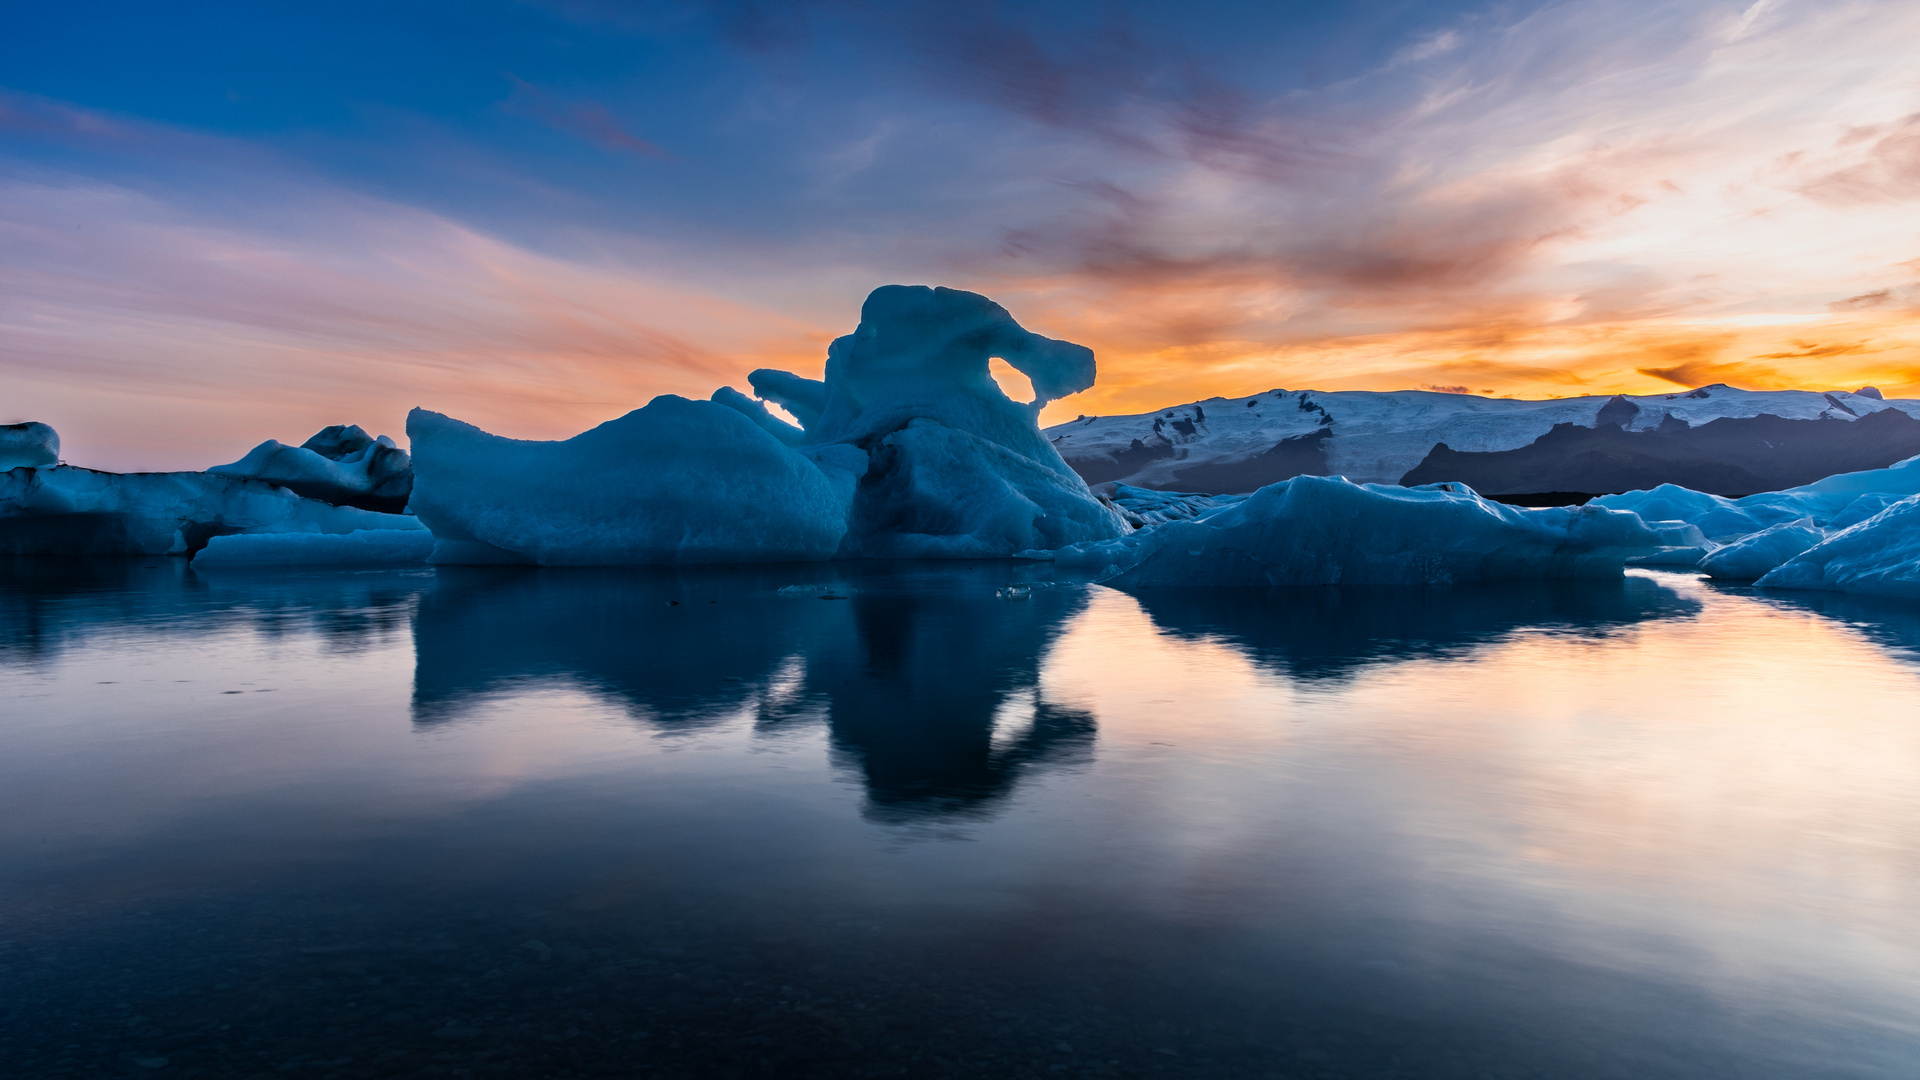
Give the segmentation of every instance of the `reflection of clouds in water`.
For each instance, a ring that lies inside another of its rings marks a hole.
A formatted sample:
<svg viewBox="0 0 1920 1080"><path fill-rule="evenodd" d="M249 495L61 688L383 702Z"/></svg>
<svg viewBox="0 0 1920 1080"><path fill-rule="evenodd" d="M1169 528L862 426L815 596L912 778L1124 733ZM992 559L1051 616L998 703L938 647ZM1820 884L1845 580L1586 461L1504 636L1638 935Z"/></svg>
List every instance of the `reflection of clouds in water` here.
<svg viewBox="0 0 1920 1080"><path fill-rule="evenodd" d="M948 565L930 582L904 566L835 566L807 570L833 590L783 590L794 571L749 568L713 571L442 569L438 586L419 604L413 718L426 726L457 720L488 699L557 683L589 690L664 731L696 728L747 715L763 736L826 719L835 762L862 776L873 817L889 820L973 813L1006 796L1023 772L1087 758L1094 718L1037 694L1042 655L1067 619L1085 605L1080 588L1042 589L1017 604L995 596L1010 570L1000 563L975 572Z"/></svg>

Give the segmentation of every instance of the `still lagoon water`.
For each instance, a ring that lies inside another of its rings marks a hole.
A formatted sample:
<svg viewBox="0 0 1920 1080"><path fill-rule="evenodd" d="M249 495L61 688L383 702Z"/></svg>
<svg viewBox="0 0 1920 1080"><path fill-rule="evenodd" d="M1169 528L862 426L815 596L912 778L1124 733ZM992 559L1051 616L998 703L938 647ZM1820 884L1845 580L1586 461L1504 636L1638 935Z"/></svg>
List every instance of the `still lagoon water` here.
<svg viewBox="0 0 1920 1080"><path fill-rule="evenodd" d="M1622 581L1490 589L1131 594L1047 577L1038 563L839 565L675 573L456 569L302 574L195 574L176 560L0 564L0 1073L10 1076L1308 1077L1912 1077L1920 1074L1920 607L1719 588L1687 575L1634 572Z"/></svg>

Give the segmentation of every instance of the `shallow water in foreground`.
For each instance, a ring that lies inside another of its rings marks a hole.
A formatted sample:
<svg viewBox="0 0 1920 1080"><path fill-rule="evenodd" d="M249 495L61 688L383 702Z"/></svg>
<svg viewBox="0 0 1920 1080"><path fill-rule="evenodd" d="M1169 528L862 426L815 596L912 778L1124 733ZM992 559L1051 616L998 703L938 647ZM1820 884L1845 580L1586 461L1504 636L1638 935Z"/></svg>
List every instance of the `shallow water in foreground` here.
<svg viewBox="0 0 1920 1080"><path fill-rule="evenodd" d="M1033 564L825 566L696 573L488 570L196 575L170 560L80 563L21 560L0 565L0 1065L7 1076L528 1076L1913 1077L1920 1054L1920 607L1718 590L1688 576L1449 592L1325 590L1275 596L1131 595L1095 586L1041 583L1023 600L995 595Z"/></svg>

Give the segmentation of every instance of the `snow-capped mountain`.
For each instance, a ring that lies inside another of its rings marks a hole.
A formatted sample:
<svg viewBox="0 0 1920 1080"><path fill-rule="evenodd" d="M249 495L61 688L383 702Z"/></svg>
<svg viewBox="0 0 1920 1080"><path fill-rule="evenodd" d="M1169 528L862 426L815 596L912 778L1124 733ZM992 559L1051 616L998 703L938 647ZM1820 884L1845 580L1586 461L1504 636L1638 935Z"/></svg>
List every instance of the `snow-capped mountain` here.
<svg viewBox="0 0 1920 1080"><path fill-rule="evenodd" d="M1804 484L1835 473L1880 468L1920 452L1920 400L1885 400L1871 386L1854 392L1745 391L1718 384L1673 394L1522 400L1425 391L1271 391L1245 398L1215 398L1136 415L1079 418L1044 430L1065 460L1090 483L1116 481L1159 490L1223 493L1246 492L1295 475L1343 475L1356 482L1399 483L1462 481L1489 495L1617 492L1670 482L1717 494L1740 495Z"/></svg>

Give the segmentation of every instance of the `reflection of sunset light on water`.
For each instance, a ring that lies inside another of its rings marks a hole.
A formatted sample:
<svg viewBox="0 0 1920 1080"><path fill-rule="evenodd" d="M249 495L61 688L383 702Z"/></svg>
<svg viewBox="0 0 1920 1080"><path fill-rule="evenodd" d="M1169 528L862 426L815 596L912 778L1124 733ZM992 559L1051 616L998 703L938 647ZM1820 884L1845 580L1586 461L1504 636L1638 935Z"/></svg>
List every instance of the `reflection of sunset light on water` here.
<svg viewBox="0 0 1920 1080"><path fill-rule="evenodd" d="M1654 620L1604 634L1526 628L1442 659L1376 660L1337 680L1302 682L1258 668L1231 643L1162 634L1130 596L1103 591L1050 655L1045 692L1081 701L1099 715L1101 767L1133 774L1150 758L1156 767L1128 815L1181 835L1194 874L1218 855L1328 827L1302 823L1335 808L1368 836L1354 846L1390 854L1424 921L1550 942L1581 962L1670 973L1736 1000L1808 981L1845 997L1910 999L1920 972L1920 788L1920 730L1912 722L1920 675L1847 627L1826 618L1708 589L1690 577L1658 577L1703 604L1701 617Z"/></svg>

